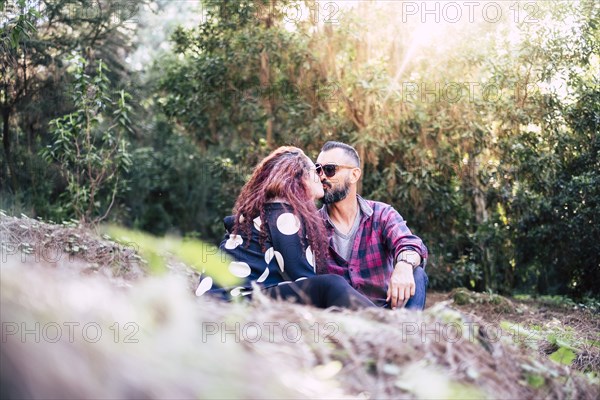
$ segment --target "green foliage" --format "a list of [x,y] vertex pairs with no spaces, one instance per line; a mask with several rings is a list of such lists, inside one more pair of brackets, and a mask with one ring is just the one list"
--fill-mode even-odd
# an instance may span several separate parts
[[66,184],[60,173],[52,165],[50,169],[37,153],[50,142],[49,121],[73,112],[75,106],[68,95],[72,77],[67,73],[68,59],[72,54],[81,54],[93,65],[93,60],[102,60],[110,69],[103,70],[114,88],[131,82],[124,67],[126,52],[133,38],[131,24],[126,24],[134,15],[136,7],[144,0],[123,2],[95,2],[88,0],[18,0],[2,2],[2,22],[0,26],[0,113],[2,117],[2,139],[0,181],[2,204],[10,211],[26,210],[28,214],[58,219],[70,215],[59,198]]
[[[496,23],[442,24],[445,31],[437,35],[415,20],[400,24],[402,13],[388,2],[359,2],[336,13],[337,25],[327,24],[314,11],[319,2],[306,2],[311,13],[292,23],[285,15],[292,1],[205,2],[200,24],[174,29],[169,48],[161,46],[154,64],[138,75],[146,79],[144,90],[132,101],[143,109],[131,123],[137,134],[131,156],[134,167],[127,172],[130,190],[115,196],[114,218],[127,225],[158,234],[176,231],[216,242],[222,234],[222,219],[229,211],[251,168],[275,146],[296,144],[314,158],[325,140],[340,140],[356,145],[363,163],[362,195],[394,205],[432,251],[427,271],[434,289],[460,287],[503,294],[513,291],[598,298],[600,283],[600,160],[599,24],[600,10],[596,1],[535,2],[537,23],[517,23],[511,3],[502,3],[502,19]],[[129,42],[122,25],[65,18],[66,1],[57,1],[42,9],[41,19],[21,11],[7,27],[18,27],[19,47],[10,46],[12,34],[2,27],[7,50],[2,59],[7,75],[5,93],[20,93],[19,60],[26,59],[37,73],[27,74],[32,84],[65,86],[61,55],[83,46],[93,59],[104,59],[111,66],[110,85],[129,80],[122,56]],[[29,87],[30,97],[10,98],[11,130],[28,145],[5,152],[2,177],[14,182],[2,205],[51,215],[66,215],[64,187],[71,187],[71,202],[81,204],[90,194],[76,189],[56,177],[76,173],[76,162],[30,172],[38,148],[56,140],[48,135],[71,125],[65,120],[48,131],[48,121],[73,112],[71,101],[64,101],[65,90],[54,90],[56,102]],[[96,41],[85,41],[87,29],[98,34]],[[51,11],[57,19],[46,18]]]
[[41,156],[49,163],[56,163],[67,183],[66,190],[60,198],[61,204],[69,214],[85,222],[99,222],[107,216],[118,193],[122,191],[126,184],[122,175],[131,167],[131,158],[128,148],[127,133],[131,132],[130,109],[127,103],[130,96],[123,91],[118,92],[115,100],[110,98],[108,78],[105,73],[106,65],[99,60],[95,76],[88,76],[85,71],[87,63],[83,58],[77,57],[73,59],[74,66],[73,101],[77,108],[74,112],[51,121],[51,144],[41,151]]
[[[552,179],[542,178],[534,175],[527,180],[533,190],[518,191],[515,201],[519,206],[519,225],[517,253],[523,261],[531,263],[532,269],[523,268],[521,285],[532,284],[537,292],[570,294],[579,298],[596,293],[600,278],[599,257],[600,251],[598,215],[600,215],[600,160],[598,156],[600,145],[600,87],[596,77],[587,82],[576,79],[576,91],[570,103],[565,105],[556,104],[553,112],[566,119],[567,125],[547,139],[555,142],[556,160],[544,168],[545,172],[552,171]],[[525,159],[540,164],[539,155],[533,153]],[[530,248],[544,248],[544,251],[531,253]]]
[[[294,135],[316,116],[320,103],[314,94],[320,79],[314,65],[317,61],[308,47],[308,39],[284,29],[281,13],[289,1],[277,1],[266,7],[259,1],[208,3],[205,21],[196,28],[177,30],[173,36],[174,54],[157,65],[160,72],[158,88],[160,96],[158,103],[166,115],[181,124],[203,149],[217,151],[223,157],[238,158],[240,164],[254,164],[278,143],[298,142]],[[258,154],[252,152],[253,144],[265,141],[266,148],[259,149]],[[304,139],[299,145],[309,144],[315,137]]]
[[530,329],[523,324],[515,323],[508,321],[504,320],[500,322],[500,327],[505,331],[513,335],[514,341],[524,344],[535,349],[538,347],[538,342],[545,338],[542,334],[534,329]]
[[182,261],[187,265],[194,268],[200,273],[207,272],[221,285],[226,286],[234,285],[239,283],[239,279],[231,275],[227,269],[230,261],[226,255],[219,252],[216,247],[195,239],[187,238],[183,240],[171,236],[162,238],[158,238],[142,232],[128,229],[114,225],[103,226],[102,230],[116,241],[130,246],[134,245],[147,263],[151,271],[155,274],[160,274],[167,271],[167,258],[171,255]]
[[234,165],[232,160],[218,155],[209,155],[199,149],[189,137],[177,133],[166,120],[157,118],[154,124],[148,128],[147,141],[132,152],[132,162],[135,167],[126,174],[130,182],[130,189],[125,197],[125,204],[131,217],[131,225],[135,228],[161,235],[176,229],[183,233],[198,232],[201,238],[214,241],[221,238],[224,230],[222,220],[230,212],[238,190],[245,181],[249,168],[241,165]]
[[132,172],[133,191],[126,204],[134,214],[133,225],[160,234],[172,229],[188,232],[199,232],[201,237],[215,241],[223,235],[222,218],[228,214],[251,168],[275,146],[284,143],[295,144],[308,150],[317,146],[314,136],[304,136],[301,132],[315,116],[322,102],[314,97],[319,75],[312,66],[316,62],[305,39],[284,29],[281,12],[289,2],[276,2],[268,7],[258,1],[208,3],[205,8],[207,15],[199,26],[189,29],[179,28],[172,36],[173,54],[158,61],[150,73],[158,96],[150,107],[153,113],[164,113],[169,119],[157,117],[143,146],[134,153],[135,164],[141,166]]
[[[411,26],[381,23],[399,17],[386,5],[361,6],[340,14],[340,24],[333,29],[316,29],[307,21],[299,21],[292,30],[283,29],[281,9],[274,5],[270,14],[264,14],[259,2],[247,1],[208,8],[205,20],[198,28],[177,30],[173,36],[174,55],[160,62],[159,105],[168,117],[179,123],[208,159],[218,155],[231,161],[235,167],[254,165],[270,148],[283,143],[297,143],[312,155],[327,138],[354,143],[363,159],[363,195],[393,204],[433,251],[428,270],[433,288],[463,286],[502,293],[531,284],[529,291],[576,294],[583,287],[583,293],[592,293],[598,271],[596,208],[597,152],[594,145],[597,134],[597,80],[592,71],[597,67],[597,7],[586,1],[579,4],[540,4],[537,17],[556,21],[556,29],[542,24],[519,24],[519,40],[506,41],[510,20],[452,31],[444,45],[452,51],[440,52],[435,43],[421,43],[418,52],[410,53]],[[458,84],[464,95],[453,101],[437,92],[433,101],[426,95],[407,96],[406,83],[432,87],[444,82]],[[563,77],[571,93],[567,100],[542,88],[545,82]],[[497,88],[498,96],[468,88],[470,82]],[[577,215],[558,219],[552,213],[563,208],[566,202],[570,213],[577,208]],[[576,23],[571,31],[558,27],[571,14]],[[484,42],[476,45],[468,38],[479,35]],[[388,52],[375,51],[373,37],[378,38],[376,49],[393,49]],[[226,192],[235,195],[235,185],[228,185]],[[398,82],[399,73],[412,79]],[[436,54],[437,63],[428,62],[431,54]],[[250,143],[265,143],[258,150]],[[567,240],[575,234],[577,243]],[[552,241],[552,251],[545,250]]]
[[454,291],[453,298],[454,302],[458,305],[465,305],[471,302],[471,299],[468,291],[460,288]]
[[533,349],[537,352],[543,350],[551,360],[557,363],[565,365],[571,365],[578,363],[578,367],[585,371],[592,371],[598,366],[591,363],[582,365],[578,355],[585,359],[590,352],[591,347],[598,346],[595,339],[598,335],[594,332],[582,331],[576,327],[569,326],[562,323],[554,317],[553,319],[539,325],[518,323],[504,320],[500,322],[500,327],[507,333],[512,335],[513,341],[521,345],[525,348]]
[[[42,15],[36,10],[35,6],[25,0],[17,0],[16,7],[21,11],[15,17],[10,19],[2,29],[2,35],[3,47],[4,49],[7,42],[12,49],[19,49],[23,38],[30,38],[32,33],[36,31],[35,21]],[[6,3],[7,2],[3,1],[0,5],[0,11],[7,12]]]
[[560,364],[568,365],[572,365],[571,364],[576,357],[575,353],[572,350],[565,347],[560,347],[556,352],[552,353],[549,357],[551,360],[556,362]]
[[527,382],[532,388],[537,389],[538,389],[544,386],[545,382],[545,378],[541,375],[529,373],[526,373],[525,375]]
[[[475,254],[471,253],[468,255],[463,255],[451,263],[447,261],[442,257],[437,257],[434,253],[432,262],[433,266],[433,271],[429,270],[430,274],[430,284],[434,287],[441,288],[468,287],[472,290],[476,288],[477,284],[482,278],[482,270],[481,265],[476,262]],[[438,261],[447,263],[445,267],[437,263]],[[452,258],[451,252],[447,257]],[[431,250],[435,252],[435,248]]]

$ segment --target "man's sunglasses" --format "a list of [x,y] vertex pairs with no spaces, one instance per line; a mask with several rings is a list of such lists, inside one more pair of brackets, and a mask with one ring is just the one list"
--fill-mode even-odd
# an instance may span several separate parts
[[323,164],[317,163],[316,165],[315,163],[316,173],[320,176],[324,173],[326,177],[330,178],[334,176],[339,168],[348,168],[352,169],[357,167],[345,165],[327,164]]

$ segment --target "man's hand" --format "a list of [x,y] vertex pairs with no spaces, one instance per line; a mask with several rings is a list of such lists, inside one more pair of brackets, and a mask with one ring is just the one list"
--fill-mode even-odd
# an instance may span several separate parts
[[404,261],[400,261],[396,265],[394,270],[391,276],[386,299],[388,303],[391,299],[391,308],[394,309],[398,306],[403,306],[408,299],[415,294],[415,284],[412,265]]

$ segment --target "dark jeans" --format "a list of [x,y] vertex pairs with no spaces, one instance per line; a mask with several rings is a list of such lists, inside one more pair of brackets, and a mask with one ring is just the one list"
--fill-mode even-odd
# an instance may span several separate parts
[[349,284],[342,276],[329,274],[310,277],[299,281],[284,284],[274,287],[266,289],[262,292],[273,298],[288,300],[292,300],[301,304],[307,304],[322,308],[327,308],[333,306],[354,309],[354,310],[369,307],[376,307],[373,302],[350,286]]
[[[416,267],[413,272],[415,283],[415,295],[410,298],[406,304],[404,308],[414,310],[423,310],[425,306],[426,300],[426,291],[429,283],[427,275],[422,267]],[[385,308],[390,308],[390,304],[386,302]]]

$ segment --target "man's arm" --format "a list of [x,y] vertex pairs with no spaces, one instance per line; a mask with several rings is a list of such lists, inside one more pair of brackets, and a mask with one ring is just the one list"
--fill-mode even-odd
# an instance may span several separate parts
[[393,207],[390,206],[382,212],[382,223],[383,229],[382,236],[387,248],[394,256],[395,267],[389,279],[387,296],[386,301],[391,302],[391,307],[403,306],[409,298],[415,294],[415,285],[413,273],[413,269],[419,266],[425,267],[428,255],[427,248],[419,237],[412,234],[405,221],[402,217]]
[[393,207],[388,206],[382,213],[383,236],[387,247],[393,253],[395,262],[398,262],[400,253],[409,250],[416,251],[421,257],[423,265],[426,261],[428,256],[428,251],[422,240],[411,232],[402,216]]

